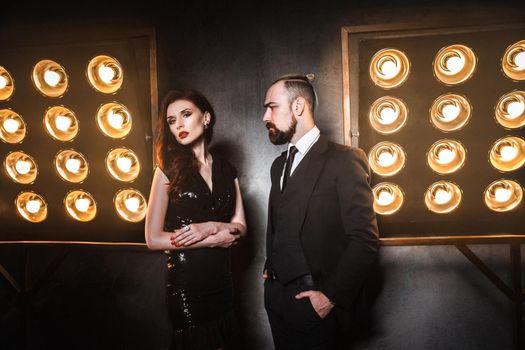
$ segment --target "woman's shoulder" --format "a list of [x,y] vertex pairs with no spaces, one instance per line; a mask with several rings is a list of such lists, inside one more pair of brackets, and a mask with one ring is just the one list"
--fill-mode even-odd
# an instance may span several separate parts
[[224,173],[231,176],[233,179],[237,178],[237,170],[233,164],[225,157],[221,154],[214,154],[216,153],[212,154],[214,164]]

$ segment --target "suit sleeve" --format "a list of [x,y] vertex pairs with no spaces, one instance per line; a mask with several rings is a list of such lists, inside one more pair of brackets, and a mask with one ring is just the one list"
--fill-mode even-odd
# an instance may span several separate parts
[[359,149],[346,149],[342,158],[337,177],[337,194],[339,202],[340,213],[344,229],[344,233],[347,237],[347,245],[339,260],[336,268],[329,277],[322,291],[327,295],[334,304],[345,309],[351,309],[353,303],[361,288],[370,267],[374,262],[377,256],[379,245],[378,231],[375,213],[373,209],[373,196],[370,186],[370,171],[364,152]]

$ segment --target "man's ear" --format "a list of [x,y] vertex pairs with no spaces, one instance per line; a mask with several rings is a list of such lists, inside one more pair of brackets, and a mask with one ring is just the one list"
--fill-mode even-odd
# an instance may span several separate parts
[[292,110],[293,114],[297,116],[301,116],[303,113],[305,109],[306,105],[306,100],[302,97],[297,97],[292,104]]

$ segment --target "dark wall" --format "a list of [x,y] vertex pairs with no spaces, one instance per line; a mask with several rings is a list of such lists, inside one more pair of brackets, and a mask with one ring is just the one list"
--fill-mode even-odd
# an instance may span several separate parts
[[[172,87],[192,87],[202,90],[211,100],[218,116],[213,146],[219,151],[226,152],[239,171],[249,227],[247,239],[232,251],[239,316],[249,349],[272,349],[270,332],[263,306],[261,272],[264,256],[267,196],[269,189],[269,165],[282,149],[268,142],[262,119],[264,94],[268,84],[280,75],[288,73],[314,73],[320,102],[316,123],[332,141],[343,142],[342,117],[341,26],[467,18],[470,22],[507,15],[509,8],[513,14],[524,14],[524,5],[511,3],[469,2],[463,3],[422,1],[389,3],[357,1],[312,4],[296,1],[272,1],[255,4],[228,2],[181,2],[171,4],[158,1],[146,9],[128,8],[123,17],[132,16],[157,28],[159,96]],[[169,327],[163,307],[164,258],[162,254],[141,249],[96,247],[70,248],[64,253],[62,247],[30,247],[27,255],[24,247],[0,246],[0,262],[20,281],[24,280],[25,257],[30,256],[30,283],[38,282],[55,259],[63,259],[54,273],[49,275],[29,298],[17,293],[4,278],[0,278],[0,343],[11,349],[28,348],[68,348],[164,349],[169,341]],[[371,311],[371,329],[353,347],[361,349],[510,349],[514,347],[513,305],[453,247],[391,247],[382,249],[379,268],[374,274],[378,296]],[[503,245],[473,247],[480,257],[511,286],[510,265],[508,247]],[[39,15],[32,15],[27,21],[40,21]],[[108,22],[109,17],[91,19]]]

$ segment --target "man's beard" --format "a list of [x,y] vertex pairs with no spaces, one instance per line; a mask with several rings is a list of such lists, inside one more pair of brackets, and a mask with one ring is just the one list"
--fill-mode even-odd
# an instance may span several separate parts
[[290,142],[290,141],[295,133],[296,132],[297,120],[293,114],[292,116],[292,120],[288,130],[283,131],[278,129],[272,122],[266,122],[266,126],[268,130],[268,135],[271,142],[275,145],[281,145]]

